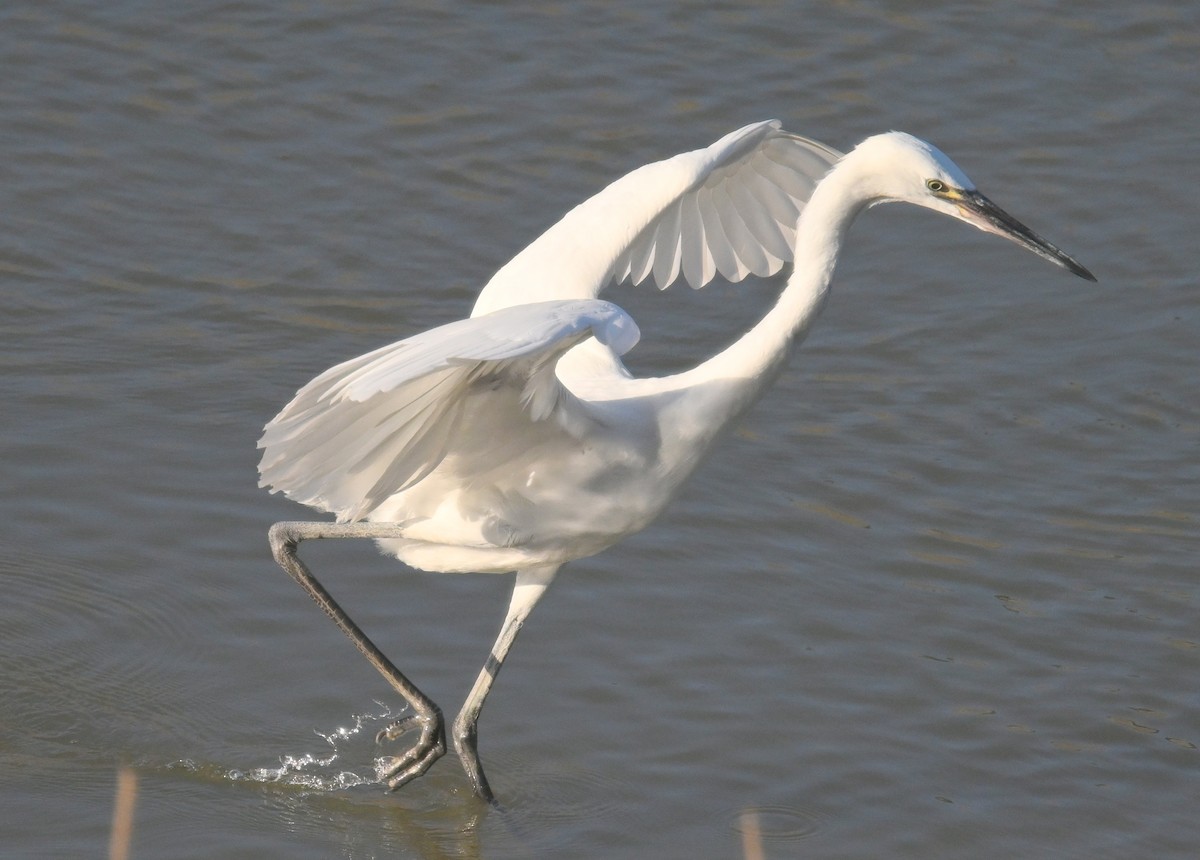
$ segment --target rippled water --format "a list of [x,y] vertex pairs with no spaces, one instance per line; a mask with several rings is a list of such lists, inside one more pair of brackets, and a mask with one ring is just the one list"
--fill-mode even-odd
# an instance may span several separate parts
[[[108,841],[118,766],[139,777],[132,853],[142,857],[738,857],[749,832],[769,857],[1194,857],[1200,753],[1198,536],[1200,299],[1194,238],[1200,10],[1195,4],[1017,3],[973,8],[910,3],[484,6],[210,3],[171,13],[162,4],[45,2],[0,10],[0,356],[5,493],[0,498],[0,841],[7,857],[101,856]],[[380,678],[272,563],[266,527],[305,511],[255,488],[260,426],[312,375],[339,360],[464,314],[488,275],[564,211],[625,171],[767,117],[843,149],[872,132],[898,127],[936,141],[1000,204],[1081,259],[1101,280],[1089,286],[1002,242],[918,211],[874,209],[856,226],[824,317],[782,380],[656,526],[615,549],[567,568],[525,629],[481,721],[481,752],[505,812],[481,807],[453,759],[391,796],[375,785],[373,734],[397,707]],[[360,545],[305,547],[314,568],[379,644],[450,712],[465,694],[504,614],[508,577],[438,577],[407,572]],[[646,336],[630,363],[648,373],[686,366],[743,330],[779,288],[772,282],[692,291],[615,290]]]

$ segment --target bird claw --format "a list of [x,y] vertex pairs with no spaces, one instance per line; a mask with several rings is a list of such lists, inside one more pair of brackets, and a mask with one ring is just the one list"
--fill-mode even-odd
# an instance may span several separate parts
[[431,717],[412,715],[396,721],[376,735],[377,742],[394,740],[415,728],[420,728],[420,736],[412,747],[399,756],[383,756],[378,761],[377,770],[381,780],[385,781],[389,791],[393,791],[425,773],[447,750],[443,721],[440,714]]
[[400,737],[421,723],[423,718],[418,715],[414,714],[403,718],[397,719],[376,734],[375,739],[377,745],[386,741],[393,741]]

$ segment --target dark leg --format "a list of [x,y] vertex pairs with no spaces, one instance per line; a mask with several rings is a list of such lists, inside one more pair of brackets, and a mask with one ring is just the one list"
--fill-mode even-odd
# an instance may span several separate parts
[[339,524],[315,522],[279,522],[270,528],[269,541],[275,558],[283,569],[307,592],[411,707],[413,713],[379,734],[391,740],[411,729],[420,729],[417,743],[402,755],[393,758],[386,776],[389,789],[394,790],[425,773],[446,751],[444,724],[441,710],[399,671],[342,609],[297,556],[297,547],[301,540],[332,538],[392,538],[401,536],[401,530],[396,525],[369,523]]
[[499,635],[487,660],[454,724],[454,739],[457,752],[477,795],[492,804],[496,803],[494,795],[483,772],[477,749],[477,721],[484,702],[504,661],[526,618],[553,579],[559,566],[555,565],[518,571],[510,605]]

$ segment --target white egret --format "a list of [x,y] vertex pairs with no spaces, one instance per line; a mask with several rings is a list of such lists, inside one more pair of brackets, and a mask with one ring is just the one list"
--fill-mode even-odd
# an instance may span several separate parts
[[[310,573],[295,552],[303,539],[351,537],[375,538],[383,551],[423,571],[517,573],[511,602],[492,652],[452,727],[455,746],[477,795],[494,800],[477,755],[477,720],[485,698],[525,619],[565,562],[598,553],[652,522],[700,463],[717,437],[760,396],[811,326],[827,297],[843,238],[858,213],[877,202],[903,201],[934,210],[1005,237],[1088,280],[1095,278],[1076,261],[998,208],[940,150],[908,134],[892,132],[869,138],[846,155],[765,122],[743,127],[707,147],[637,169],[573,210],[501,269],[483,289],[470,318],[435,328],[333,367],[309,382],[264,429],[260,485],[337,517],[338,522],[277,523],[269,535],[277,561],[308,591],[411,706],[411,715],[380,733],[388,739],[419,729],[414,746],[388,761],[385,777],[392,790],[424,773],[446,749],[442,712],[377,649]],[[690,370],[659,378],[633,378],[619,359],[640,337],[633,321],[619,306],[595,298],[608,283],[653,279],[663,289],[681,276],[697,288],[719,273],[731,280],[772,274],[794,259],[795,265],[775,306],[737,342]]]

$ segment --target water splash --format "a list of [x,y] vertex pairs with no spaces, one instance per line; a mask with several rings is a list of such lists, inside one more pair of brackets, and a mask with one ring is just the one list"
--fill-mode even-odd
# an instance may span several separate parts
[[[353,715],[351,725],[337,727],[328,732],[313,730],[328,746],[329,750],[321,754],[309,752],[298,755],[282,755],[278,767],[260,767],[247,770],[229,769],[225,776],[232,781],[287,785],[323,792],[341,791],[360,786],[382,784],[390,757],[361,754],[358,748],[368,743],[374,745],[377,732],[395,720],[397,715],[381,703],[377,702],[384,710],[380,713]],[[343,758],[352,761],[373,761],[373,770],[365,773],[343,768],[338,762]]]

